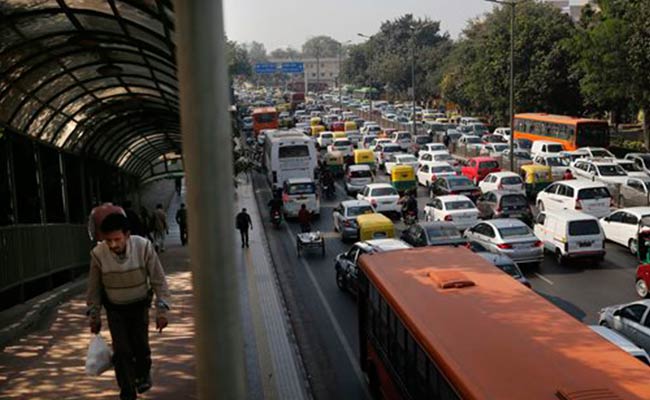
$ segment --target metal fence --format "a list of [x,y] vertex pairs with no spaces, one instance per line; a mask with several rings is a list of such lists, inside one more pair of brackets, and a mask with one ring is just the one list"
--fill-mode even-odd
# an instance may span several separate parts
[[45,225],[17,225],[0,228],[0,293],[19,285],[38,279],[48,277],[55,273],[80,267],[89,263],[89,253],[91,246],[86,227],[82,225],[62,224],[47,224]]

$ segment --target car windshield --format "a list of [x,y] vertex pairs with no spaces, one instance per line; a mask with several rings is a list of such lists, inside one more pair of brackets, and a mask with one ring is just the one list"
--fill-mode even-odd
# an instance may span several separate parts
[[569,160],[565,158],[561,157],[547,157],[546,160],[548,166],[555,167],[560,167],[569,166]]
[[430,137],[426,136],[417,136],[416,139],[416,143],[419,144],[424,144],[429,143],[433,140]]
[[347,140],[338,140],[340,141],[336,141],[334,144],[335,147],[344,147],[351,146],[351,142]]
[[348,207],[348,216],[353,217],[359,216],[360,215],[372,213],[374,212],[371,206],[370,205],[366,205],[362,206]]
[[629,172],[636,172],[640,171],[636,165],[634,163],[630,162],[624,162],[617,164],[626,171]]
[[591,152],[593,157],[599,158],[609,157],[613,157],[613,155],[608,151],[604,149],[592,149]]
[[416,163],[418,159],[413,156],[400,156],[402,157],[398,157],[397,159],[399,163]]
[[511,195],[506,195],[501,198],[501,205],[505,207],[522,206],[527,206],[528,204],[526,197],[523,195],[517,194],[513,194]]
[[577,236],[596,235],[600,235],[600,229],[598,221],[594,220],[584,220],[580,221],[571,221],[568,228],[570,236]]
[[519,139],[515,141],[520,149],[529,150],[532,148],[532,141],[523,139]]
[[625,176],[628,174],[618,165],[599,165],[595,167],[598,169],[600,175],[603,176]]
[[454,172],[453,168],[450,166],[442,165],[444,166],[437,166],[431,167],[431,172],[434,173],[453,172]]
[[458,229],[453,226],[434,226],[426,228],[426,232],[427,236],[431,239],[438,239],[442,238],[453,239],[460,239],[461,235]]
[[522,275],[519,269],[515,264],[509,263],[499,263],[495,265],[503,271],[514,278],[518,279],[522,278]]
[[547,146],[547,152],[553,153],[557,153],[565,150],[561,144],[550,144],[548,145]]
[[499,167],[498,163],[495,161],[483,161],[479,163],[479,169],[494,169]]
[[468,143],[475,144],[482,143],[481,139],[477,137],[466,137],[465,141]]
[[383,150],[384,153],[394,153],[401,152],[402,150],[400,146],[385,146]]
[[472,186],[472,183],[468,178],[464,177],[458,177],[454,179],[448,179],[449,186],[452,188],[464,187],[468,186]]
[[507,148],[508,150],[508,144],[493,144],[495,151],[500,152],[505,151]]
[[386,196],[397,195],[397,193],[395,189],[391,187],[386,187],[382,188],[376,188],[372,190],[372,194],[371,195],[376,197],[379,196]]
[[452,160],[452,156],[448,154],[436,154],[438,155],[434,155],[433,159],[436,161],[447,161]]
[[579,190],[578,195],[578,199],[581,200],[599,199],[610,198],[611,196],[607,188],[605,187],[596,187],[594,188],[587,188]]
[[299,183],[294,184],[289,184],[287,193],[290,195],[311,194],[315,194],[315,187],[314,183]]
[[515,151],[514,154],[515,157],[524,160],[530,160],[532,159],[529,153],[522,151]]
[[349,174],[351,178],[367,178],[372,177],[372,174],[370,170],[354,170],[349,172],[351,173]]
[[509,176],[507,177],[503,177],[501,181],[502,181],[502,184],[507,185],[514,185],[521,184],[522,182],[521,178],[517,176]]
[[529,236],[530,232],[529,228],[525,226],[514,226],[512,227],[508,227],[498,228],[499,233],[502,238],[507,238],[525,236]]
[[454,201],[446,202],[445,205],[447,210],[466,210],[473,209],[475,208],[474,204],[470,201],[464,200],[460,201]]

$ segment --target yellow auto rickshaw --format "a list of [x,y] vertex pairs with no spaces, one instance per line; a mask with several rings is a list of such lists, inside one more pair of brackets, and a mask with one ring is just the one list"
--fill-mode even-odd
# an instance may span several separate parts
[[520,167],[520,175],[523,181],[524,181],[526,194],[529,199],[534,199],[540,191],[544,189],[553,182],[551,167],[535,164],[528,164]]
[[357,130],[357,124],[353,121],[345,121],[344,130],[345,131],[352,131]]
[[347,133],[343,131],[334,131],[333,134],[333,138],[336,139],[346,139],[347,137]]
[[415,177],[415,172],[413,167],[409,165],[396,165],[391,168],[391,172],[390,177],[391,184],[398,192],[401,196],[407,190],[417,190],[417,183]]
[[345,163],[344,160],[344,156],[343,152],[339,151],[332,151],[326,153],[324,157],[324,163],[326,167],[333,175],[339,177],[343,175]]
[[312,117],[310,120],[310,126],[316,126],[321,124],[321,118],[319,117]]
[[354,164],[360,165],[364,164],[369,165],[371,169],[375,170],[375,157],[373,151],[369,149],[355,149],[353,152]]
[[311,133],[312,137],[317,137],[321,134],[320,133],[325,131],[325,126],[321,125],[312,125],[311,128]]
[[359,240],[362,241],[375,239],[392,238],[394,237],[394,224],[390,219],[382,214],[376,213],[369,214],[365,214],[357,216],[357,223],[359,231]]

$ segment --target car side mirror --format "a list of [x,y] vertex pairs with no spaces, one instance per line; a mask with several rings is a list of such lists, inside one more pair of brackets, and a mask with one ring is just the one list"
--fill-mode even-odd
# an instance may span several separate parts
[[617,310],[613,312],[613,316],[620,316],[621,314],[621,310],[619,310],[621,309]]

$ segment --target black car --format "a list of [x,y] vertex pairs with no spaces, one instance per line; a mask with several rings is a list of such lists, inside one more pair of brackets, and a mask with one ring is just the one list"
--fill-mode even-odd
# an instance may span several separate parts
[[433,221],[414,224],[402,232],[401,239],[405,242],[415,247],[453,245],[466,245],[467,241],[460,233],[453,223],[448,221]]
[[476,203],[479,212],[479,216],[484,219],[497,218],[518,218],[529,224],[532,222],[532,212],[525,195],[520,193],[516,193],[504,191],[490,191],[481,196]]
[[480,189],[472,183],[470,179],[464,176],[443,176],[434,181],[429,188],[429,194],[431,198],[444,195],[464,195],[468,197],[474,202],[481,194]]
[[356,295],[357,289],[358,266],[357,265],[358,259],[361,255],[366,254],[411,248],[409,244],[397,239],[376,239],[374,240],[365,241],[355,243],[349,251],[337,255],[335,261],[336,283],[340,290],[349,292]]

